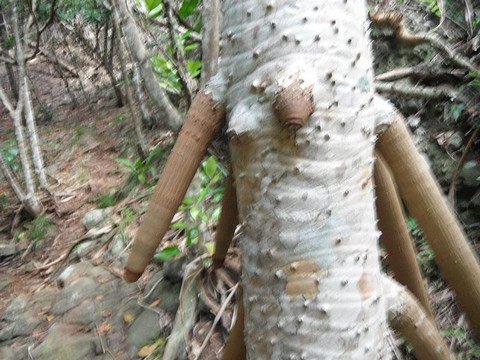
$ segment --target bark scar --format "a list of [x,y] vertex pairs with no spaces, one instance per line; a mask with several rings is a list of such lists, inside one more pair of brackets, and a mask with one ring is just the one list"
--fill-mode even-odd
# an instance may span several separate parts
[[291,263],[282,268],[287,276],[286,293],[293,297],[302,296],[306,298],[313,298],[317,296],[319,292],[319,278],[324,271],[318,265],[314,260],[299,260]]

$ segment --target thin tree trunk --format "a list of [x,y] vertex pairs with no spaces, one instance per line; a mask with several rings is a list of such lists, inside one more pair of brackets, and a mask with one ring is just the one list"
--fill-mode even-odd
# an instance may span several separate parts
[[[141,158],[145,159],[147,155],[148,151],[148,147],[145,138],[142,125],[142,121],[136,112],[132,86],[129,76],[127,72],[125,60],[123,53],[121,30],[118,26],[118,21],[115,21],[115,29],[119,36],[117,38],[117,47],[121,70],[125,86],[125,90],[128,109],[134,123],[134,126],[137,137],[139,151]],[[114,16],[117,16],[115,12]]]
[[36,173],[39,179],[40,187],[46,190],[50,189],[49,188],[44,163],[43,157],[41,151],[40,142],[35,121],[34,112],[31,100],[27,77],[25,74],[24,79],[24,101],[25,117],[30,141],[30,145],[32,153],[32,157],[35,168]]
[[459,304],[465,312],[476,334],[480,337],[480,312],[478,308],[480,301],[480,266],[478,258],[468,242],[465,234],[459,225],[440,188],[436,182],[426,162],[417,151],[402,117],[398,112],[397,118],[383,134],[378,141],[377,148],[388,163],[397,183],[399,191],[409,210],[416,219],[435,254],[435,260],[448,283],[455,291]]
[[10,186],[19,200],[22,201],[26,198],[25,194],[22,190],[20,185],[17,180],[13,174],[10,170],[4,158],[2,153],[0,153],[0,169],[4,175]]
[[135,88],[135,96],[139,105],[142,116],[142,120],[145,127],[151,128],[153,125],[152,118],[145,99],[142,87],[142,83],[140,75],[138,69],[138,67],[135,63],[133,69],[134,70],[133,81]]
[[221,5],[219,0],[204,0],[203,3],[204,8],[203,13],[203,22],[204,24],[202,40],[202,72],[201,76],[202,84],[204,84],[218,71],[218,63],[220,48],[220,27],[222,14],[221,11]]
[[392,176],[389,168],[381,155],[377,152],[374,172],[376,189],[376,205],[378,221],[378,227],[382,234],[380,238],[388,254],[387,260],[393,271],[396,280],[407,287],[420,301],[433,321],[435,318],[431,309],[428,297],[417,260],[414,246],[406,225],[406,221],[402,205]]
[[[117,33],[120,31],[117,26],[112,27],[111,44],[109,56],[105,52],[105,56],[102,57],[102,61],[109,77],[117,100],[117,107],[123,107],[123,96],[120,85],[117,80],[114,74],[113,67],[113,62],[115,46],[117,42],[117,36],[119,37],[120,41],[118,50],[119,54],[123,51],[120,45],[122,38],[121,32]],[[128,97],[128,93],[126,96]]]
[[129,13],[124,0],[113,0],[114,10],[118,12],[120,22],[120,26],[125,33],[127,42],[130,50],[138,65],[146,88],[151,99],[154,100],[165,119],[165,125],[176,131],[180,128],[182,121],[180,115],[159,85],[154,74],[151,63],[150,56],[141,39],[133,19]]

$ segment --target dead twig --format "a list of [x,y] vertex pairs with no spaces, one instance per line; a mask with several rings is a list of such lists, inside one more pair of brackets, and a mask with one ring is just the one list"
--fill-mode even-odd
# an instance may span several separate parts
[[434,32],[419,33],[415,34],[408,29],[405,24],[403,14],[396,12],[383,12],[380,11],[369,14],[370,21],[379,26],[389,27],[394,31],[395,35],[400,41],[409,46],[416,46],[425,43],[427,43],[443,52],[452,62],[461,67],[472,71],[479,72],[480,69],[476,66],[466,57],[457,50],[452,48],[448,43]]
[[194,359],[198,360],[201,354],[202,353],[211,337],[216,326],[222,317],[223,313],[238,289],[239,283],[238,283],[232,288],[230,293],[222,304],[219,311],[216,316],[212,325],[203,342]]

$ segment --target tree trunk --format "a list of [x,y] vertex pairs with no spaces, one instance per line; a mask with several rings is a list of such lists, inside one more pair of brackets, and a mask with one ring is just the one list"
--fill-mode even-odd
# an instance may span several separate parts
[[181,118],[177,110],[171,103],[165,93],[160,87],[157,81],[151,65],[150,57],[139,35],[134,22],[129,13],[124,1],[120,0],[113,0],[114,7],[117,12],[120,19],[120,24],[125,34],[130,50],[138,65],[144,81],[145,86],[151,99],[154,100],[165,119],[165,125],[174,130],[178,130],[182,123]]
[[27,126],[30,142],[30,146],[32,153],[33,164],[34,164],[36,173],[40,184],[40,187],[46,190],[49,188],[42,154],[40,146],[40,142],[35,121],[34,112],[28,84],[28,80],[26,76],[24,76],[24,100],[25,118]]
[[221,5],[219,0],[204,0],[203,3],[204,6],[203,17],[204,26],[202,40],[202,71],[201,76],[202,84],[204,84],[218,71],[218,63],[220,48],[220,36],[221,14]]
[[[386,336],[387,320],[402,319],[399,326],[408,338],[415,340],[422,337],[413,320],[418,317],[420,328],[430,333],[436,332],[435,326],[419,306],[400,287],[384,280],[380,269],[373,186],[375,129],[379,111],[373,89],[373,68],[370,52],[365,1],[251,0],[224,0],[223,52],[219,72],[195,100],[187,115],[187,120],[153,196],[149,209],[135,239],[126,267],[125,278],[130,281],[138,279],[165,233],[212,136],[211,130],[219,128],[220,109],[226,109],[232,154],[233,172],[242,232],[240,240],[243,254],[244,331],[247,359],[372,359],[389,358]],[[441,345],[441,336],[437,333],[418,342],[426,348],[422,354],[443,354],[449,359],[448,349]],[[225,233],[232,233],[234,220],[225,224]],[[209,131],[201,131],[197,125],[203,122],[210,125]],[[231,346],[241,347],[241,341],[234,341]],[[186,150],[191,154],[188,163],[185,157]]]
[[[118,22],[116,22],[115,28],[118,33],[117,44],[118,55],[123,79],[125,86],[126,101],[129,112],[134,124],[135,132],[137,136],[137,147],[139,150],[139,154],[141,158],[145,159],[148,153],[148,147],[143,130],[143,126],[142,121],[135,109],[135,104],[133,92],[133,88],[126,68],[126,64],[123,52],[124,50],[122,38],[119,26],[117,26]],[[115,13],[114,16],[118,16]]]

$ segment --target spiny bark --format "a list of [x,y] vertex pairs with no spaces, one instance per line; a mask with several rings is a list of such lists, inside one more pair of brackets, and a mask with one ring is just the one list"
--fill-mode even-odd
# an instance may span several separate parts
[[[372,182],[374,111],[369,105],[373,100],[371,61],[364,26],[365,12],[361,5],[335,1],[319,2],[302,1],[290,2],[225,1],[224,6],[224,45],[218,80],[224,79],[224,97],[229,109],[229,129],[240,218],[243,228],[240,242],[244,258],[243,276],[245,317],[245,339],[249,359],[293,358],[376,358],[387,355],[383,329],[386,325],[386,311],[381,289],[373,200]],[[311,89],[314,111],[305,125],[294,135],[279,122],[272,109],[276,97],[297,81],[303,90]],[[324,15],[327,8],[332,17],[326,20]]]
[[478,259],[469,244],[463,231],[459,225],[447,203],[426,162],[417,151],[402,117],[399,113],[397,118],[385,133],[379,139],[377,148],[388,163],[393,173],[401,195],[409,210],[416,219],[435,254],[435,259],[450,286],[455,290],[456,296],[461,307],[466,313],[470,323],[478,336],[480,332],[480,312],[477,307],[480,302],[480,267]]
[[125,278],[129,281],[136,281],[141,275],[149,262],[162,238],[168,229],[173,218],[204,155],[209,144],[224,123],[224,111],[212,98],[202,90],[194,100],[186,118],[185,123],[163,171],[162,177],[156,187],[150,203],[149,208],[137,233],[126,267]]
[[382,234],[380,238],[388,254],[387,260],[393,270],[396,280],[407,287],[420,301],[427,312],[431,319],[435,319],[431,309],[428,297],[417,260],[413,242],[406,226],[406,221],[402,205],[392,176],[390,170],[381,155],[377,151],[375,165],[376,205],[378,221],[378,227]]

